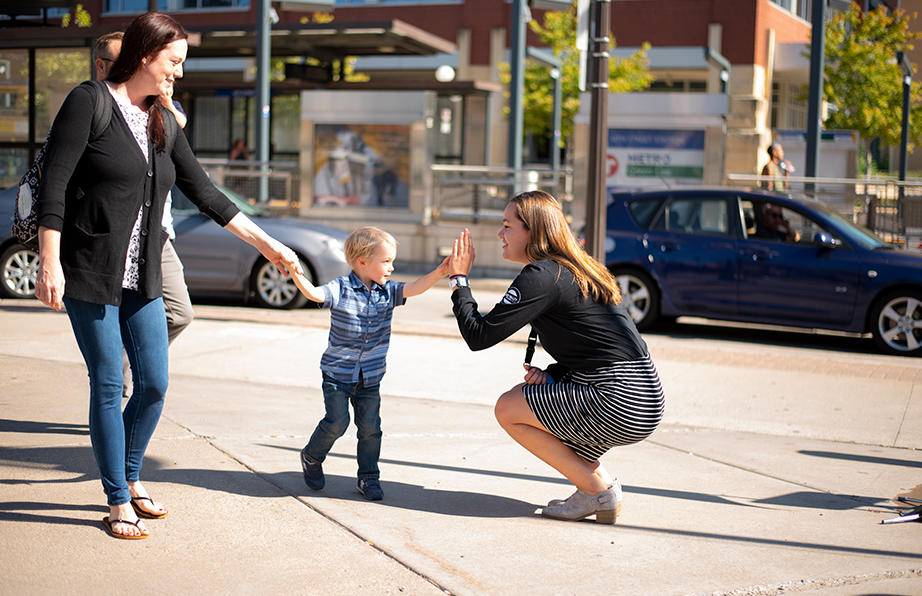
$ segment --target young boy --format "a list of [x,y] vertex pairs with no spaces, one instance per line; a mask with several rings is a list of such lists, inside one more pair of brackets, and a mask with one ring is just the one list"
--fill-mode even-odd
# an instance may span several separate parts
[[425,292],[448,273],[449,258],[445,259],[435,270],[410,283],[396,282],[390,279],[396,256],[396,241],[390,234],[374,227],[363,227],[352,232],[346,239],[344,249],[346,259],[353,271],[350,275],[338,278],[319,288],[315,287],[303,276],[290,271],[297,286],[306,297],[331,309],[331,324],[328,346],[320,361],[323,378],[322,388],[326,413],[300,454],[305,483],[313,490],[321,490],[325,485],[322,463],[336,440],[344,434],[349,424],[348,402],[352,402],[357,430],[358,490],[367,500],[382,500],[383,494],[379,480],[378,462],[382,436],[379,413],[380,400],[379,385],[385,371],[385,358],[389,343],[391,320],[394,307],[405,304],[405,299]]

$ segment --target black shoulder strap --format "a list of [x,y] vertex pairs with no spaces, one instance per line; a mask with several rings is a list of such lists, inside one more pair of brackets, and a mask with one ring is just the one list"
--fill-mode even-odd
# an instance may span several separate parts
[[104,81],[87,81],[83,84],[88,84],[92,87],[95,98],[94,111],[92,120],[90,140],[92,141],[97,139],[101,136],[108,126],[110,122],[112,111],[112,107],[110,103],[110,95]]
[[179,125],[174,116],[169,110],[162,106],[160,106],[164,126],[165,140],[165,148],[167,153],[171,152],[179,130]]
[[534,327],[531,327],[527,345],[525,358],[524,363],[525,365],[530,366],[535,350],[537,339],[537,332]]

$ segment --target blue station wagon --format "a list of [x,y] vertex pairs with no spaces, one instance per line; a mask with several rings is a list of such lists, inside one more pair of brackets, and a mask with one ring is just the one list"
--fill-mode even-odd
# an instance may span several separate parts
[[855,225],[820,202],[774,193],[736,189],[695,187],[654,191],[612,192],[607,215],[606,262],[619,281],[626,306],[640,329],[651,327],[659,320],[684,316],[834,330],[871,334],[880,349],[890,354],[922,355],[922,257],[894,248],[874,236],[870,231]]

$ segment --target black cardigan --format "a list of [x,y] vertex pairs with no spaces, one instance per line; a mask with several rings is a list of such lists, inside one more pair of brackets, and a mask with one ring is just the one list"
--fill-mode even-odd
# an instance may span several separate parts
[[[145,159],[109,90],[102,94],[113,112],[108,126],[96,140],[89,142],[96,94],[92,88],[82,84],[71,91],[55,118],[46,147],[43,176],[37,206],[39,225],[61,231],[61,262],[65,278],[65,296],[92,303],[120,305],[126,256],[132,229],[143,204],[139,266],[139,292],[147,299],[159,297],[162,291],[161,253],[167,236],[161,224],[166,195],[175,182],[202,212],[223,227],[239,212],[235,205],[213,185],[196,160],[184,134],[178,133],[172,146],[159,153],[149,141],[149,164]],[[164,118],[175,118],[168,110],[160,108]]]

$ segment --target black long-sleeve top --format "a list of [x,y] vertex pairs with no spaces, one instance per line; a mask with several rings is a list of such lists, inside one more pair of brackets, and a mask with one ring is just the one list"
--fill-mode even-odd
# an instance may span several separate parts
[[[133,226],[143,205],[139,267],[139,292],[148,299],[159,297],[162,291],[161,253],[166,236],[161,224],[166,195],[175,182],[204,214],[224,227],[239,211],[210,181],[196,160],[185,136],[179,131],[172,146],[159,153],[149,141],[149,163],[145,158],[108,89],[102,94],[113,112],[108,126],[96,139],[90,141],[92,117],[96,100],[94,90],[84,84],[71,91],[55,118],[46,147],[43,176],[37,206],[39,226],[61,231],[61,262],[65,278],[65,296],[98,304],[119,305],[127,251]],[[164,119],[175,118],[168,110],[160,108]]]
[[459,288],[452,293],[453,309],[462,335],[471,350],[485,349],[508,337],[529,323],[537,330],[542,346],[559,364],[574,370],[594,369],[617,362],[641,359],[648,355],[646,344],[640,336],[628,312],[621,305],[605,305],[588,298],[583,298],[571,271],[551,260],[542,260],[526,265],[513,282],[503,299],[487,315],[481,315],[469,288]]

